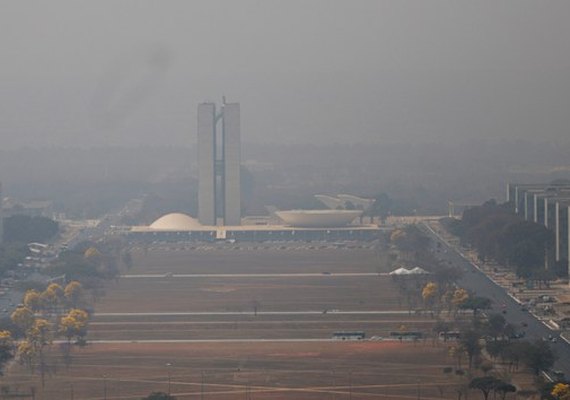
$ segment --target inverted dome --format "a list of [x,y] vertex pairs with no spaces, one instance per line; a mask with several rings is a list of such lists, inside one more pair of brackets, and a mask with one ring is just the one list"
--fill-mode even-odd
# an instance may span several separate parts
[[159,218],[153,222],[149,227],[156,230],[181,231],[186,231],[198,229],[202,226],[197,220],[193,218],[188,215],[181,213],[170,213]]
[[291,226],[302,227],[338,227],[347,225],[362,214],[362,210],[292,210],[288,211],[277,211],[276,215],[286,223]]

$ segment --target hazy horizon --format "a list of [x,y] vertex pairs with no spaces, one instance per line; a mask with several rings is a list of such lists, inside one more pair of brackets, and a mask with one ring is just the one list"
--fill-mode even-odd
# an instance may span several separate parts
[[429,142],[478,139],[568,141],[570,83],[566,76],[570,70],[570,27],[565,16],[570,15],[570,3],[562,1],[506,1],[502,2],[410,1],[248,1],[237,2],[57,1],[46,3],[5,2],[0,17],[0,45],[4,50],[0,71],[0,135],[4,149],[26,147],[155,146],[159,145],[190,146],[195,143],[196,105],[203,100],[220,101],[222,96],[241,103],[243,142],[280,143],[336,143]]

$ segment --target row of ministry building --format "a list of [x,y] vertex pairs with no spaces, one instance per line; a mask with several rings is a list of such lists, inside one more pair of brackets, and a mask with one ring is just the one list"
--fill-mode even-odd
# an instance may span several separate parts
[[550,230],[554,232],[555,240],[555,259],[557,262],[564,261],[568,264],[569,274],[570,272],[570,237],[569,233],[570,219],[570,183],[552,183],[548,184],[507,184],[507,202],[512,204],[514,208],[514,212],[521,216],[526,220],[541,224]]

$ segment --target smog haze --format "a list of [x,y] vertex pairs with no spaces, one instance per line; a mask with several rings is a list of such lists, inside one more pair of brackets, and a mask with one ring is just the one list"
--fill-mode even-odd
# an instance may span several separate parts
[[0,134],[4,149],[24,147],[154,146],[158,145],[189,146],[195,144],[196,104],[205,100],[220,100],[222,95],[242,104],[243,141],[263,143],[367,143],[488,139],[568,141],[570,82],[567,78],[570,66],[570,27],[567,22],[570,6],[567,1],[329,1],[247,1],[120,1],[56,1],[36,3],[4,1],[0,18],[0,46],[3,50],[0,66]]

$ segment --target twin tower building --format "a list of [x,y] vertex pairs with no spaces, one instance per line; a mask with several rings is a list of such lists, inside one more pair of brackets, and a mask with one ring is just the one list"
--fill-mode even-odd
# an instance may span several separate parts
[[240,103],[226,103],[224,99],[218,110],[215,103],[199,103],[197,116],[198,124],[198,173],[199,177],[198,194],[198,219],[201,224],[213,226],[218,225],[225,225],[236,226],[241,224],[240,163],[241,159],[240,142]]

